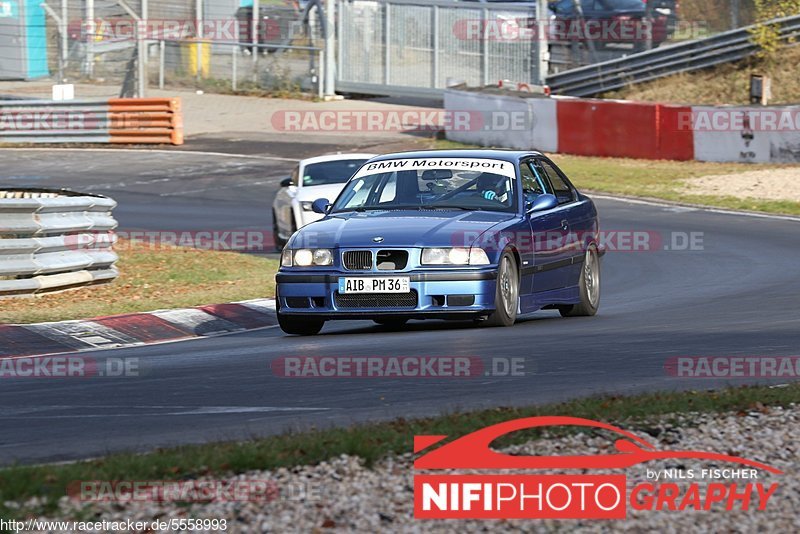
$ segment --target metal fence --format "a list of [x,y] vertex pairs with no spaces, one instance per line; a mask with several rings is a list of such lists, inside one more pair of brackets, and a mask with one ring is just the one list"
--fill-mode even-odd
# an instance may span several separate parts
[[[238,1],[176,0],[159,2],[136,0],[51,0],[45,4],[48,63],[52,78],[70,83],[92,83],[92,96],[146,96],[147,87],[184,87],[218,92],[239,91],[317,91],[322,35],[318,2],[278,4],[262,0],[255,25],[251,8],[239,8]],[[0,30],[0,57],[8,52],[4,47]]]
[[482,29],[488,21],[502,20],[509,24],[525,25],[536,18],[536,10],[526,5],[507,3],[456,3],[445,0],[385,0],[339,1],[337,16],[337,91],[384,94],[440,95],[445,88],[460,82],[479,87],[507,78],[519,82],[538,84],[546,72],[542,68],[542,46],[545,51],[547,44],[544,39],[526,39],[504,40],[487,38]]
[[63,191],[25,189],[21,190],[0,190],[0,297],[27,295],[113,281],[119,274],[114,264],[118,258],[111,248],[115,239],[113,232],[117,224],[111,213],[116,204],[114,200],[102,196]]
[[[129,96],[146,94],[146,87],[198,89],[213,92],[263,92],[289,94],[299,91],[318,92],[323,73],[321,57],[325,0],[256,0],[253,7],[241,7],[239,0],[49,0],[39,5],[48,15],[37,18],[37,30],[46,33],[47,62],[54,79],[92,83],[92,96]],[[566,41],[551,32],[550,22],[558,18],[545,0],[518,2],[431,0],[333,0],[335,27],[336,80],[339,92],[403,95],[441,95],[443,89],[458,82],[480,87],[503,79],[541,85],[548,72],[564,71],[588,62],[615,72],[618,57],[624,62],[637,57],[633,43],[599,43],[588,47],[581,39]],[[659,0],[652,4],[657,11],[669,7],[672,32],[668,42],[704,37],[753,20],[752,6],[739,0],[706,0],[682,3],[676,14],[672,0]],[[5,58],[19,55],[21,47],[14,39],[3,39],[5,17],[0,20],[0,72]],[[501,25],[506,32],[538,26],[533,38],[504,39],[490,33]],[[664,45],[655,51],[670,54],[676,50]],[[139,28],[146,28],[142,39]]]
[[[727,62],[738,61],[755,53],[760,49],[751,40],[753,25],[721,33],[708,38],[666,46],[615,60],[599,63],[549,76],[546,81],[554,93],[576,96],[590,96],[621,88],[633,83],[639,83],[678,73],[701,69]],[[800,16],[793,16],[772,21],[780,28],[781,43],[786,44],[796,44],[800,38]]]

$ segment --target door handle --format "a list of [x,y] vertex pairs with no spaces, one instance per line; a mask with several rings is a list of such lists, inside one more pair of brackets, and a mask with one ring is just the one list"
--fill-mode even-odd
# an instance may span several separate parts
[[569,229],[569,224],[568,220],[565,219],[561,221],[561,227],[564,231],[568,231]]

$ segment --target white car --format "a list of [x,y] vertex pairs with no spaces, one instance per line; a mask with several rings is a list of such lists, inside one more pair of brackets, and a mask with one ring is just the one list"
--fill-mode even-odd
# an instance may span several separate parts
[[321,218],[321,214],[313,213],[311,205],[315,199],[326,198],[332,202],[337,197],[347,181],[367,160],[375,156],[374,154],[352,153],[321,156],[301,160],[290,176],[282,181],[273,203],[273,232],[276,249],[281,250],[291,235],[298,229]]

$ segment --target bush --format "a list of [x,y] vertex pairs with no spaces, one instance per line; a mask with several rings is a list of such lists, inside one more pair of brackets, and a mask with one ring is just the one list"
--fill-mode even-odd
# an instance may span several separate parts
[[751,41],[760,47],[758,55],[761,59],[773,60],[776,52],[781,47],[779,26],[768,22],[773,19],[800,14],[800,0],[754,0],[757,25],[751,32]]

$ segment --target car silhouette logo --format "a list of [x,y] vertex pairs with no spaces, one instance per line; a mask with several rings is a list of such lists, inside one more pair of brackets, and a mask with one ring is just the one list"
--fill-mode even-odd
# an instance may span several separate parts
[[[765,470],[775,474],[783,474],[780,470],[762,463],[739,457],[701,451],[659,451],[651,444],[629,432],[608,424],[581,418],[558,416],[544,416],[517,419],[489,426],[456,439],[424,454],[414,462],[415,469],[429,470],[448,469],[621,469],[659,459],[694,459],[733,463]],[[490,448],[491,443],[510,432],[551,426],[573,426],[603,429],[621,435],[614,443],[615,453],[577,456],[518,456],[501,453]],[[419,452],[447,438],[443,435],[414,436],[414,452]]]
[[375,236],[377,237],[373,237],[373,241],[376,243],[382,243],[384,240],[384,238],[380,236]]

